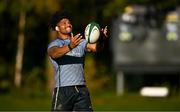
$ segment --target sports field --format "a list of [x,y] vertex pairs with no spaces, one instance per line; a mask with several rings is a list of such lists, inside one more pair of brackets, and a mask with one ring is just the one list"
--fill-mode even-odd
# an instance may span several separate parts
[[134,93],[128,94],[123,95],[125,96],[118,96],[114,93],[109,93],[100,95],[94,97],[93,102],[95,109],[95,110],[118,111],[173,111],[180,110],[180,95],[167,97],[168,98],[151,98],[143,97],[138,94]]
[[[113,92],[100,92],[102,93],[95,94],[91,94],[93,105],[95,111],[175,111],[179,110],[180,112],[180,95],[171,96],[164,98],[152,98],[142,97],[138,95],[140,94],[132,93],[126,94],[123,96],[118,96]],[[14,94],[16,93],[12,93],[10,94],[6,94],[0,95],[0,111],[21,111],[19,110],[28,111],[49,111],[50,109],[51,104],[51,99],[49,95],[41,94],[26,94],[22,93]]]

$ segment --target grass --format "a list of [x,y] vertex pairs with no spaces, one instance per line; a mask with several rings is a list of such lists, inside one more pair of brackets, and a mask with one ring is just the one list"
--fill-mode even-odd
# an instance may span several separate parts
[[100,111],[136,111],[175,111],[180,110],[180,95],[167,97],[165,98],[151,98],[143,97],[138,94],[126,94],[122,96],[118,96],[114,93],[107,93],[100,95],[96,96],[93,100],[93,105],[94,103],[95,110]]
[[0,111],[28,111],[26,110],[31,111],[46,111],[50,110],[50,107],[51,103],[50,105],[51,101],[50,103],[51,100],[49,96],[48,95],[38,96],[27,96],[11,94],[7,94],[5,95],[0,95]]
[[[100,92],[102,93],[91,94],[92,101],[93,105],[95,111],[176,111],[180,110],[180,95],[172,96],[164,98],[150,98],[139,96],[139,94],[133,93],[129,93],[122,96],[117,96],[115,93],[111,92]],[[1,94],[0,95],[0,111],[28,111],[50,111],[51,103],[51,99],[50,95],[44,94],[26,94],[18,92],[13,92],[15,93]]]

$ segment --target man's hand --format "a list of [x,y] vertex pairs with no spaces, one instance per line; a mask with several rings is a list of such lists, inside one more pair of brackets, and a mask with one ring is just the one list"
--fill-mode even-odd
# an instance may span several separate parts
[[76,47],[78,44],[79,46],[79,42],[80,43],[82,39],[82,35],[80,33],[74,36],[73,37],[73,33],[71,33],[70,44],[69,45],[71,48],[72,49]]
[[105,39],[109,36],[107,34],[108,30],[106,25],[105,28],[102,28],[101,31],[103,35],[103,39]]

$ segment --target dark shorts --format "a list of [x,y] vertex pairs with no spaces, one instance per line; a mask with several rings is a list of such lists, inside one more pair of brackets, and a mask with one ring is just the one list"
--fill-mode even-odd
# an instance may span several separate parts
[[93,111],[91,102],[89,92],[86,86],[84,85],[80,85],[78,86],[73,86],[59,87],[54,89],[52,104],[52,111]]

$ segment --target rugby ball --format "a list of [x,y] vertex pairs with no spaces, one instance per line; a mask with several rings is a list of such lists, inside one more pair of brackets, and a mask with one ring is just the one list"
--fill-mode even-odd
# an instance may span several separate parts
[[100,32],[100,28],[99,24],[98,24],[95,22],[91,22],[86,26],[84,34],[85,36],[85,38],[88,42],[89,43],[93,43],[97,42],[98,38],[99,40]]

